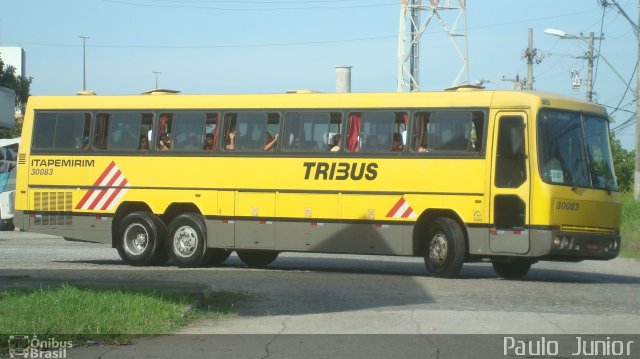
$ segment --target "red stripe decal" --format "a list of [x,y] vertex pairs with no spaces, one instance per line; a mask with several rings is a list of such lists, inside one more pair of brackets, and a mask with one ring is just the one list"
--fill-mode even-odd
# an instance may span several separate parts
[[387,217],[393,217],[395,213],[398,209],[404,205],[405,201],[404,197],[401,197],[401,198],[396,204],[389,212],[386,216]]
[[[94,182],[93,186],[98,186],[104,179],[113,168],[115,165],[115,161],[112,161],[108,166],[102,173],[98,179]],[[94,190],[89,190],[83,197],[75,208],[78,209],[82,208],[87,200],[89,199],[94,192]]]
[[[93,201],[90,205],[88,209],[93,209],[97,206],[100,201],[108,191],[108,189],[101,189],[100,191],[99,189],[99,194]],[[118,170],[105,186],[109,187],[113,185],[113,184],[118,178],[121,174],[122,173]]]
[[122,187],[120,188],[115,189],[111,195],[103,205],[100,209],[103,210],[107,209],[108,207],[117,195],[122,191],[123,187],[127,185],[128,182],[125,177],[123,180],[118,186]]

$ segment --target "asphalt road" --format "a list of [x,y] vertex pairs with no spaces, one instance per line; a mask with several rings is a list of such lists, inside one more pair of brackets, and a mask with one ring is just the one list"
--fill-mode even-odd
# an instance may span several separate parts
[[[541,262],[533,266],[529,274],[521,281],[509,281],[498,278],[488,263],[466,264],[458,279],[441,279],[429,277],[420,258],[284,253],[266,269],[248,269],[234,254],[221,268],[179,269],[173,266],[137,268],[124,265],[115,250],[106,245],[67,242],[58,237],[16,232],[0,232],[0,289],[27,284],[36,285],[66,281],[99,286],[143,286],[179,291],[228,291],[241,294],[235,306],[239,316],[230,319],[201,321],[181,330],[179,334],[137,340],[135,345],[120,347],[105,346],[73,349],[67,357],[133,358],[138,357],[298,357],[302,356],[321,357],[384,357],[394,356],[415,357],[463,358],[485,347],[488,357],[501,357],[505,336],[523,336],[568,342],[563,348],[573,348],[576,335],[592,334],[597,338],[636,338],[634,346],[640,344],[640,262],[628,259],[574,263]],[[640,347],[635,347],[632,357],[640,357]],[[495,334],[487,336],[476,336],[468,334]],[[433,334],[458,334],[440,336]]]

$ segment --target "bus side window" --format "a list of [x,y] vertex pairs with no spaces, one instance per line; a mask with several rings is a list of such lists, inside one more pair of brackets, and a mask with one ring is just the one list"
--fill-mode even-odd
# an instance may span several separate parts
[[228,151],[232,151],[236,149],[237,129],[237,113],[228,113],[224,115],[224,138],[222,142],[223,149]]
[[93,147],[96,149],[102,149],[106,150],[108,141],[111,116],[110,114],[99,113],[96,117],[95,132]]
[[151,137],[153,121],[153,114],[149,113],[142,113],[141,116],[141,120],[140,127],[138,133],[139,142],[137,150],[148,150],[151,148],[149,144],[151,141]]
[[203,150],[208,151],[213,151],[216,149],[219,139],[219,119],[220,117],[218,113],[207,113],[205,123],[205,137],[203,145]]
[[205,137],[206,118],[204,113],[198,112],[191,112],[181,111],[173,113],[172,124],[173,126],[171,132],[172,149],[183,151],[193,151],[202,150]]
[[254,111],[237,112],[235,144],[235,149],[245,151],[263,151],[273,149],[277,141],[275,135],[269,133],[268,123],[271,122],[271,130],[277,134],[279,130],[279,114]]
[[362,113],[357,112],[353,112],[348,115],[347,130],[347,134],[346,138],[345,149],[350,152],[355,152],[359,151],[362,144],[361,134],[362,120]]
[[[338,150],[340,146],[341,114],[336,112],[289,112],[285,114],[283,137],[281,148],[286,151],[301,151],[310,152],[329,151],[333,149]],[[337,138],[338,144],[333,143]]]
[[395,118],[392,137],[391,140],[391,152],[401,152],[405,150],[406,146],[407,126],[409,119],[409,114],[405,112],[395,112]]
[[140,113],[126,112],[117,112],[111,115],[111,126],[110,138],[108,142],[108,148],[111,150],[137,150],[140,144],[140,136],[142,120],[142,117]]
[[526,158],[524,144],[525,146],[524,118],[517,116],[505,116],[500,118],[496,158],[495,181],[495,186],[499,188],[517,188],[526,181],[527,176],[526,171]]
[[157,145],[157,149],[162,150],[170,150],[172,147],[172,140],[171,136],[173,121],[173,114],[167,113],[161,113],[158,128]]
[[405,113],[400,112],[396,113],[392,112],[370,111],[371,112],[355,113],[350,114],[347,144],[347,151],[380,152],[402,151],[403,147],[402,133],[404,126],[404,117]]
[[265,134],[263,151],[274,151],[278,146],[279,141],[280,123],[280,114],[276,113],[269,113],[267,117],[267,124]]
[[417,112],[414,116],[413,136],[412,145],[412,149],[417,152],[421,152],[421,153],[430,151],[429,140],[429,133],[430,125],[429,123],[431,114],[428,112]]
[[484,145],[485,117],[485,113],[482,111],[472,111],[472,131],[470,136],[472,144],[472,150],[474,151],[484,153]]
[[36,123],[34,129],[33,147],[41,149],[51,148],[69,150],[84,150],[88,148],[91,119],[91,115],[87,113],[44,113],[36,115]]

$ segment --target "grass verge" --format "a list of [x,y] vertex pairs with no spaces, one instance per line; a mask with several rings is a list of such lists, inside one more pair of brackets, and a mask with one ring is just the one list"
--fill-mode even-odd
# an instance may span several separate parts
[[621,225],[622,243],[620,256],[630,258],[640,259],[640,201],[634,201],[632,193],[624,193],[622,199],[622,221]]
[[40,339],[53,337],[58,341],[72,341],[76,346],[91,341],[103,341],[109,343],[126,343],[134,336],[170,333],[196,319],[234,316],[233,304],[240,296],[230,293],[214,293],[206,301],[193,295],[177,294],[168,294],[150,290],[140,291],[117,289],[83,289],[64,284],[61,288],[46,290],[13,290],[0,292],[0,352],[7,352],[9,335],[37,335]]

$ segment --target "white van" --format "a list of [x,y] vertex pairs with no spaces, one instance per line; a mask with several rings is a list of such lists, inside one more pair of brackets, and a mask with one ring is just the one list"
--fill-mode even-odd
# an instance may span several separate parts
[[15,168],[20,138],[12,139],[0,139],[0,231],[13,230],[14,228],[13,222],[15,197],[16,177],[16,173]]

